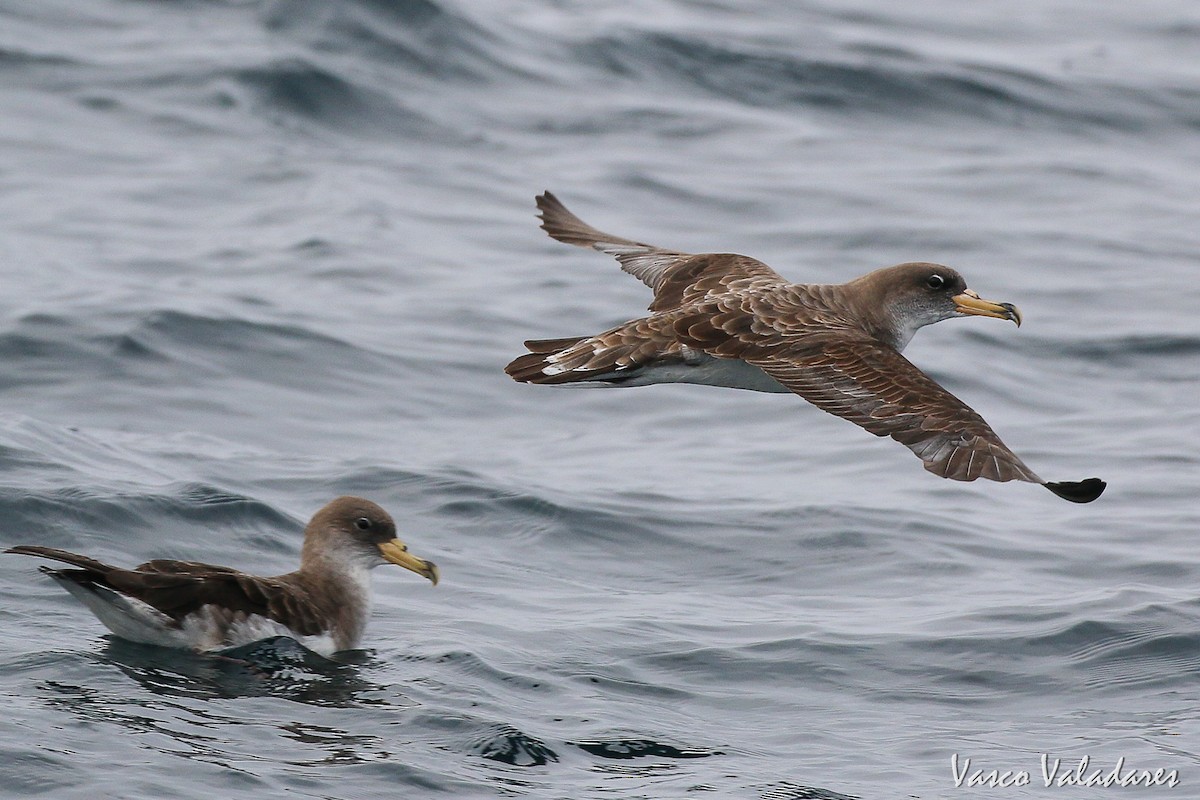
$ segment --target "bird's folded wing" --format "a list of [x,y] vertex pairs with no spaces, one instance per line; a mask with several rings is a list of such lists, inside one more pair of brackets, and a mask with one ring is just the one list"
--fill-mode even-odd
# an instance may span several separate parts
[[116,568],[96,559],[56,548],[34,545],[19,545],[7,549],[5,553],[21,554],[50,559],[72,565],[90,573],[102,573]]
[[197,562],[183,561],[171,559],[156,559],[141,564],[134,568],[136,572],[182,576],[193,575],[197,576],[232,575],[243,574],[233,568]]
[[301,635],[315,635],[323,631],[317,608],[301,585],[284,576],[273,578],[252,576],[227,567],[166,559],[150,561],[133,569],[119,568],[86,556],[55,548],[23,545],[11,548],[7,552],[42,557],[66,563],[77,569],[57,571],[60,576],[84,585],[98,584],[146,603],[177,622],[209,605],[221,613],[229,612],[260,616],[280,622]]
[[155,560],[131,570],[115,569],[104,575],[104,582],[112,588],[147,603],[177,621],[207,606],[224,611],[260,616],[279,622],[302,636],[320,634],[323,629],[317,609],[301,586],[283,578],[260,577],[246,574],[230,568],[194,562]]

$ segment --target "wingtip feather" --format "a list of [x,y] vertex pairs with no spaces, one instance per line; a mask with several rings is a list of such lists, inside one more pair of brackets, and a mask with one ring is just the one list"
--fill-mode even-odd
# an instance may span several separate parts
[[1107,485],[1106,481],[1094,477],[1077,482],[1048,482],[1043,485],[1058,496],[1071,502],[1080,503],[1089,503],[1101,496]]

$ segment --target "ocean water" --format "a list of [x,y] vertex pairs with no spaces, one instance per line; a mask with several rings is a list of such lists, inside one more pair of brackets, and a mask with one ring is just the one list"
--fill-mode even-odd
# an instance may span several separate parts
[[[1073,0],[964,3],[506,0],[277,0],[0,0],[0,545],[39,542],[131,565],[155,556],[203,560],[270,574],[294,568],[304,520],[338,493],[364,494],[392,511],[413,551],[442,566],[440,586],[382,569],[363,650],[333,664],[280,641],[253,648],[258,668],[120,642],[22,556],[0,557],[0,796],[63,798],[689,798],[1196,797],[1200,791],[1200,288],[1200,8],[1181,0],[1097,4]],[[1108,492],[1092,505],[1069,505],[1037,486],[937,480],[906,451],[789,397],[679,385],[595,392],[516,385],[501,370],[525,339],[591,333],[641,314],[649,293],[604,256],[556,244],[537,229],[532,196],[547,188],[602,230],[685,250],[746,252],[798,281],[837,282],[912,258],[953,264],[982,296],[1019,305],[1025,325],[961,319],[921,330],[905,354],[982,413],[1011,447],[1048,480],[1108,479]],[[1060,772],[1165,769],[1177,787],[1044,787],[1041,754]],[[1031,785],[972,789],[954,783],[968,758],[971,771],[1028,772]]]

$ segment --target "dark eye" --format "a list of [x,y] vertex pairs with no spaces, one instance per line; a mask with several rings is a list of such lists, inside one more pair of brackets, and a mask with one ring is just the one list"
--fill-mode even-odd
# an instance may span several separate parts
[[368,530],[373,526],[370,520],[364,517],[356,519],[354,523],[356,528],[360,530]]
[[928,287],[935,290],[944,288],[946,284],[946,280],[939,274],[936,273],[929,276],[926,281]]

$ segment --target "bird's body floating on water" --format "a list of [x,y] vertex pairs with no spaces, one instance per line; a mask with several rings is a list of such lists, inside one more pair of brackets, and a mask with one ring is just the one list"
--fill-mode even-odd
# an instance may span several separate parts
[[438,569],[432,562],[414,557],[396,536],[395,524],[389,514],[375,503],[358,497],[339,497],[316,513],[306,528],[299,570],[275,577],[256,577],[227,567],[175,560],[153,560],[131,569],[111,566],[89,557],[53,548],[28,545],[15,546],[6,552],[42,557],[72,565],[69,569],[41,568],[89,608],[116,636],[141,643],[202,651],[232,647],[283,634],[324,655],[357,647],[370,612],[370,569],[386,563],[399,565],[438,583]]
[[1040,484],[1069,501],[1084,503],[1097,499],[1107,484],[1096,477],[1077,482],[1046,482],[1031,470],[998,437],[982,417],[900,354],[919,327],[956,316],[979,315],[1022,322],[1014,305],[982,300],[953,268],[921,261],[880,269],[841,285],[791,284],[762,262],[737,254],[686,254],[606,234],[577,219],[551,192],[537,197],[543,229],[555,240],[607,253],[654,291],[651,314],[595,335],[525,342],[530,352],[513,360],[505,370],[516,381],[544,384],[593,384],[634,387],[659,383],[694,383],[769,392],[790,392],[879,436],[889,436],[910,448],[932,473],[955,480],[1020,480]]

